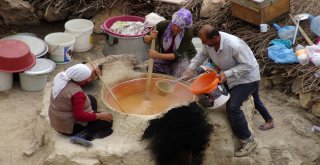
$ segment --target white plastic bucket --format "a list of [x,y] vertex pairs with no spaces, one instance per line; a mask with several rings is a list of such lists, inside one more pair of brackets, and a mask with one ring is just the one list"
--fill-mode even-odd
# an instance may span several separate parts
[[11,73],[4,72],[0,72],[0,91],[4,91],[8,90],[12,88],[13,80],[13,74]]
[[48,74],[55,69],[56,65],[54,62],[48,59],[41,58],[37,58],[39,59],[36,59],[36,64],[31,68],[23,72],[19,73],[20,81],[21,88],[26,91],[39,91],[44,89],[46,85],[47,81]]
[[75,41],[75,37],[72,35],[67,33],[59,32],[55,32],[57,33],[52,33],[47,35],[45,38],[45,42],[48,44],[49,48],[49,58],[53,61],[58,64],[62,64],[71,62],[72,60],[72,53]]
[[19,73],[20,81],[21,88],[26,91],[39,91],[44,89],[46,85],[47,81],[48,74],[40,75],[28,75],[24,73]]
[[92,21],[85,19],[72,19],[74,20],[69,20],[69,21],[65,23],[65,32],[68,33],[69,33],[75,36],[74,52],[83,52],[87,51],[91,49],[93,44],[93,36],[92,38],[93,29],[94,25]]
[[213,90],[209,93],[197,95],[197,97],[198,103],[199,103],[204,107],[210,110],[213,110],[218,108],[225,104],[229,99],[230,98],[230,94],[229,94],[227,89],[226,88],[223,84],[219,84],[216,89]]

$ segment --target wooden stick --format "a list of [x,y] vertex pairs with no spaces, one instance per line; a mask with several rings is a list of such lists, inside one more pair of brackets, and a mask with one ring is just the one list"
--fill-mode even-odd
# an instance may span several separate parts
[[[145,95],[144,99],[147,100],[151,99],[150,98],[151,88],[151,83],[153,68],[153,64],[154,62],[153,58],[149,57],[148,64],[148,70],[147,77],[146,88]],[[156,39],[153,39],[151,45],[151,50],[154,50],[155,49],[155,45]],[[155,31],[156,29],[156,25],[154,29]]]
[[312,41],[305,32],[300,25],[299,26],[295,19],[290,13],[289,15],[294,24],[299,27],[299,30],[304,37],[307,42],[310,46],[314,44],[313,43]]
[[[112,96],[115,100],[121,111],[122,112],[124,112],[123,108],[114,94],[110,89],[107,84],[105,80],[104,82],[104,80],[101,76],[100,74],[97,74],[100,79],[103,83],[105,87],[106,87],[108,91]],[[89,57],[87,57],[88,61],[93,68],[94,69],[96,69],[96,67]]]

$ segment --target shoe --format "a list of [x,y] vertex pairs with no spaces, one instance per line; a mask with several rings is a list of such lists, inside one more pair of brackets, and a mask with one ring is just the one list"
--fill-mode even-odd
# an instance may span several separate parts
[[72,138],[70,139],[72,143],[78,144],[82,145],[86,147],[91,147],[92,145],[93,144],[89,141],[83,138],[76,136],[72,136],[74,137],[70,137]]
[[269,124],[271,123],[264,123],[266,124],[262,124],[259,128],[259,129],[264,131],[267,130],[271,129],[275,127],[273,123]]
[[253,141],[244,143],[242,145],[234,154],[234,156],[239,157],[245,156],[249,154],[257,147],[258,143],[257,141],[253,139]]

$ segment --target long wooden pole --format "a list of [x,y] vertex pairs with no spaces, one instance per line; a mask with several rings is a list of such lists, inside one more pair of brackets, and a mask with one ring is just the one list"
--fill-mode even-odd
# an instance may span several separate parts
[[[112,96],[116,102],[119,107],[122,113],[123,112],[124,112],[123,108],[114,94],[110,89],[106,82],[101,76],[100,74],[97,74],[99,78],[103,83],[105,87],[106,87],[108,91]],[[89,57],[87,57],[87,58],[88,61],[94,70],[96,67]]]
[[298,25],[299,30],[304,37],[307,42],[310,46],[314,44],[313,43],[312,41],[305,32],[302,28],[296,21],[294,17],[290,14],[289,15],[290,17],[293,22],[297,27]]
[[[151,82],[153,69],[153,65],[154,61],[153,58],[149,57],[148,64],[148,70],[147,77],[146,88],[145,95],[144,99],[146,100],[150,100],[151,90]],[[156,39],[153,39],[151,45],[151,50],[154,50],[155,49],[155,45]],[[155,28],[154,30],[156,30],[156,25]]]

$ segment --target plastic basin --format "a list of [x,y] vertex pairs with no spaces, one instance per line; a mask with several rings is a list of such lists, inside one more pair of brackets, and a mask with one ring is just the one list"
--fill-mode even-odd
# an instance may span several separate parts
[[35,56],[32,54],[28,45],[21,41],[12,39],[6,39],[4,40],[0,40],[0,71],[5,72],[20,72],[28,69],[32,67],[35,63]]

